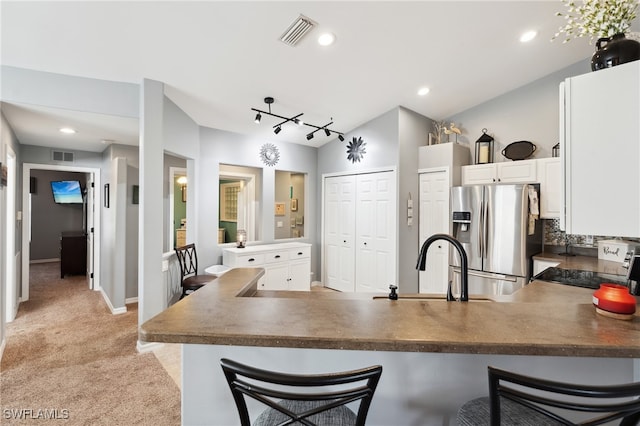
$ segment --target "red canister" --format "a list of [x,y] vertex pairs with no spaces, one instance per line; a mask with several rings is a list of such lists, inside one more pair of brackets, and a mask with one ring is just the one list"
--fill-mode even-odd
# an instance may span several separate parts
[[602,283],[599,289],[593,293],[593,304],[598,308],[605,311],[617,314],[634,314],[636,310],[636,299],[629,293],[629,289],[625,286],[611,283]]

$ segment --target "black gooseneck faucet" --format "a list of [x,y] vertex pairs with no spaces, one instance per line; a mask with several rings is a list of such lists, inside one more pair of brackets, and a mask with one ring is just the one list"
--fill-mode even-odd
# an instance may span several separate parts
[[[426,257],[429,246],[434,242],[438,240],[444,240],[450,242],[455,247],[459,254],[461,261],[461,288],[460,301],[464,302],[468,301],[468,261],[466,253],[461,243],[453,237],[447,234],[435,234],[425,240],[422,246],[419,254],[416,269],[424,271],[426,267]],[[448,283],[447,301],[454,301],[456,300],[452,293],[451,282]]]

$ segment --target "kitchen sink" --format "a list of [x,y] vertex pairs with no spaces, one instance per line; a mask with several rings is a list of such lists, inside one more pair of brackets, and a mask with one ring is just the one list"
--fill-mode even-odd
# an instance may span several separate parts
[[[446,295],[414,294],[398,294],[398,300],[423,301],[446,301]],[[487,296],[483,295],[470,295],[468,302],[494,302],[494,300]],[[388,296],[381,295],[379,296],[373,296],[373,300],[390,300]]]

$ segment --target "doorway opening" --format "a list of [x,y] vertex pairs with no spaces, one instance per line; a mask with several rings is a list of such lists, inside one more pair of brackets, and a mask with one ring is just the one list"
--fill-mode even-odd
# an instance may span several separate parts
[[22,240],[22,294],[21,301],[29,300],[29,266],[31,262],[32,218],[32,207],[30,189],[30,179],[32,170],[43,170],[67,172],[78,172],[87,174],[86,202],[84,203],[83,222],[83,227],[86,231],[87,251],[87,282],[90,289],[100,290],[100,222],[101,211],[99,199],[101,192],[94,189],[101,187],[100,168],[23,163],[23,217]]

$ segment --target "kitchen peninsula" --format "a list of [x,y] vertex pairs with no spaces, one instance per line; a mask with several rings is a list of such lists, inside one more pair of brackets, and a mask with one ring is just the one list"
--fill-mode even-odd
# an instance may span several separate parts
[[535,375],[573,381],[612,383],[639,380],[638,363],[640,356],[640,320],[637,315],[628,322],[596,315],[591,299],[592,290],[536,281],[510,296],[500,296],[491,301],[447,302],[440,300],[390,300],[372,295],[326,292],[256,292],[256,285],[263,269],[235,269],[143,324],[140,330],[140,340],[151,342],[183,343],[182,424],[237,424],[237,413],[219,364],[219,358],[226,357],[268,369],[301,373],[343,370],[376,364],[383,365],[383,374],[370,411],[368,425],[406,424],[455,424],[455,412],[465,401],[487,393],[486,365],[491,365]]

